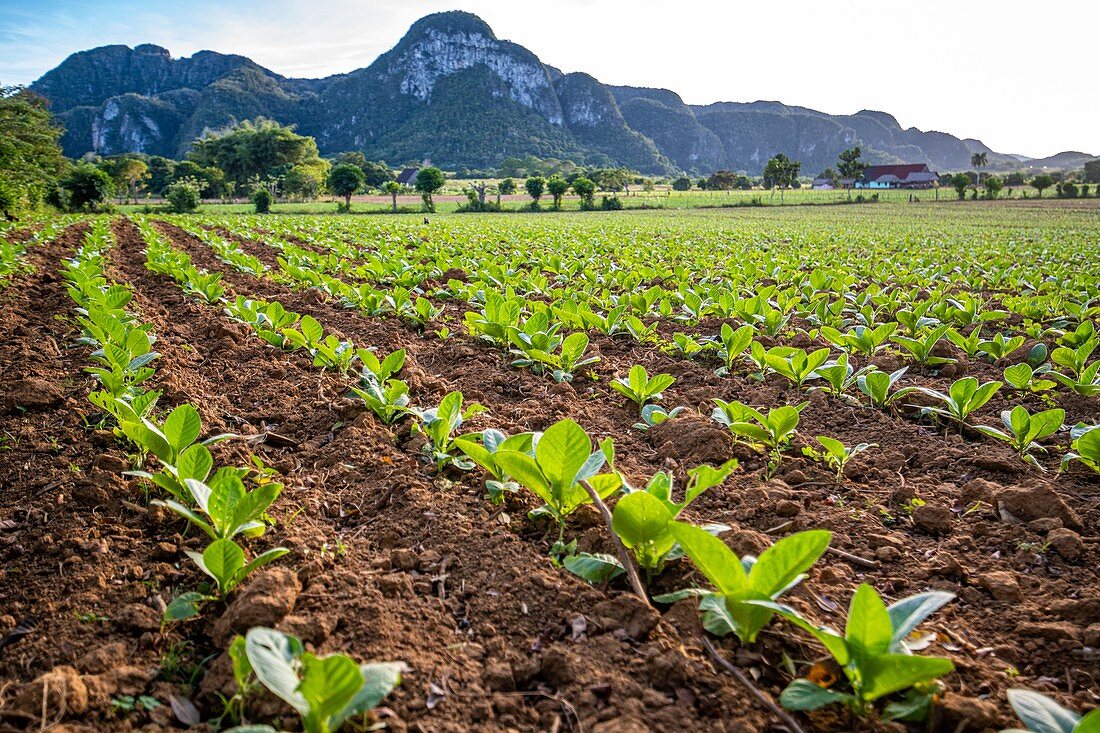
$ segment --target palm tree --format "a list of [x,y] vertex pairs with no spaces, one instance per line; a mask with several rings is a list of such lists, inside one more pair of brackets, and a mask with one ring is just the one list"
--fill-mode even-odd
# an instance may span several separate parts
[[976,152],[971,155],[970,164],[977,170],[977,184],[981,184],[981,177],[980,168],[984,167],[988,165],[988,158],[986,152]]

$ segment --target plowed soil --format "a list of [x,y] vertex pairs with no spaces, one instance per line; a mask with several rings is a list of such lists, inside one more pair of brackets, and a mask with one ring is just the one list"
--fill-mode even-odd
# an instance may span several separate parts
[[[203,620],[161,628],[162,605],[202,578],[182,552],[204,544],[182,521],[151,505],[142,483],[122,475],[133,463],[85,398],[95,388],[58,267],[82,240],[84,224],[29,252],[31,271],[0,292],[0,730],[163,730],[216,719],[234,686],[224,651],[233,634],[260,622],[293,632],[322,652],[344,651],[361,660],[404,660],[410,671],[376,716],[395,731],[757,731],[785,729],[779,719],[707,655],[694,600],[648,610],[621,580],[599,589],[554,566],[546,554],[555,532],[525,519],[534,502],[518,495],[499,508],[486,501],[481,471],[435,473],[404,424],[387,428],[347,392],[347,380],[315,368],[307,355],[279,351],[145,267],[140,234],[127,219],[117,219],[107,277],[134,290],[133,312],[154,325],[161,405],[196,404],[207,432],[242,435],[215,448],[217,465],[245,465],[253,453],[279,472],[286,489],[275,506],[276,525],[249,548],[283,545],[293,552],[251,583],[228,608],[209,606]],[[676,359],[652,347],[591,334],[600,361],[589,376],[565,385],[508,365],[504,355],[463,335],[461,304],[448,304],[444,320],[456,334],[446,341],[392,319],[368,318],[318,294],[232,271],[198,240],[165,222],[162,231],[199,266],[223,273],[228,294],[277,300],[358,345],[408,349],[405,378],[418,404],[435,404],[452,389],[490,409],[463,429],[539,430],[564,417],[575,419],[595,438],[615,437],[619,469],[636,485],[661,468],[676,472],[737,457],[742,464],[730,480],[691,505],[691,519],[729,523],[728,544],[739,553],[758,553],[776,538],[803,528],[830,528],[840,554],[826,556],[788,600],[825,624],[842,627],[848,600],[859,582],[870,582],[890,600],[930,589],[952,590],[958,597],[922,627],[936,634],[927,652],[951,657],[957,668],[927,730],[988,732],[1011,723],[1003,692],[1012,685],[1044,690],[1079,710],[1097,706],[1100,686],[1099,480],[1080,471],[1042,473],[1021,463],[1007,446],[901,415],[804,394],[778,378],[717,377],[711,364]],[[775,478],[765,478],[765,459],[737,445],[709,416],[713,397],[772,407],[808,399],[795,445]],[[788,657],[800,673],[823,653],[799,634],[777,622],[749,649],[730,638],[716,641],[720,653],[774,700],[792,677]],[[684,416],[645,433],[633,428],[637,410],[607,386],[636,363],[677,377],[663,402],[687,407]],[[817,434],[879,445],[852,464],[843,483],[799,451]],[[899,725],[855,719],[832,711],[797,718],[804,730],[900,730]],[[583,550],[613,552],[596,511],[580,511],[568,528]],[[961,375],[998,379],[1003,365],[966,362],[918,382],[942,388]],[[685,562],[667,570],[650,589],[658,593],[705,582]],[[249,719],[295,726],[288,710],[262,696],[249,704]],[[1096,399],[1059,396],[1069,423],[1098,421]],[[1011,399],[1001,394],[981,411],[981,421],[992,425]],[[162,706],[128,711],[123,696],[153,695]],[[273,264],[273,253],[260,242],[241,241],[246,250]],[[897,357],[882,357],[881,368],[898,368]],[[1055,453],[1040,462],[1056,470]]]

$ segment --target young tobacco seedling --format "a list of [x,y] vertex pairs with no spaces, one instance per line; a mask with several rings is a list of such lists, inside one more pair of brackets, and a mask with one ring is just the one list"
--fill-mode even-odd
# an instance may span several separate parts
[[1071,452],[1066,454],[1061,461],[1061,470],[1065,470],[1069,463],[1076,460],[1096,472],[1100,474],[1100,426],[1084,426],[1078,425],[1071,430]]
[[963,424],[969,416],[988,402],[1003,384],[997,380],[980,384],[975,377],[965,377],[955,381],[951,386],[947,394],[930,388],[916,386],[915,391],[922,393],[943,403],[943,408],[925,407],[920,410],[921,415],[933,415],[946,418]]
[[771,456],[767,471],[769,477],[774,474],[781,461],[781,451],[788,445],[795,434],[801,412],[809,403],[804,402],[794,406],[787,405],[772,409],[765,415],[761,412],[739,402],[727,402],[715,398],[716,407],[711,414],[712,419],[726,426],[736,438],[741,439],[756,450],[770,452]]
[[822,461],[836,470],[836,480],[839,485],[844,479],[844,471],[847,465],[854,457],[871,448],[879,446],[873,443],[860,443],[850,448],[846,446],[840,441],[827,436],[816,436],[816,440],[822,445],[824,451],[818,451],[809,446],[803,447],[803,454],[817,461]]
[[775,347],[767,352],[765,359],[767,365],[775,372],[788,379],[801,389],[806,382],[817,377],[815,370],[826,362],[831,350],[827,347],[808,353],[804,350],[790,347]]
[[1038,441],[1050,436],[1061,428],[1065,417],[1065,411],[1060,408],[1049,409],[1032,415],[1023,405],[1018,405],[1010,411],[1002,411],[1001,418],[1008,432],[988,426],[976,426],[977,431],[1008,443],[1021,458],[1035,466],[1041,468],[1036,459],[1031,454],[1031,450],[1043,450]]
[[883,347],[889,337],[894,333],[898,324],[894,322],[887,322],[873,328],[862,325],[856,325],[852,330],[845,333],[829,326],[823,326],[820,330],[821,336],[835,346],[845,352],[854,351],[867,355],[873,355]]
[[545,507],[531,514],[548,513],[559,525],[559,543],[563,537],[566,518],[580,506],[592,501],[581,482],[587,482],[601,499],[611,495],[621,486],[621,480],[617,473],[598,474],[614,450],[610,440],[604,441],[595,451],[587,433],[574,421],[566,419],[552,425],[534,441],[535,445],[534,455],[514,450],[497,450],[496,461],[505,474],[512,476],[516,482],[534,493],[545,502]]
[[633,425],[634,428],[645,431],[652,427],[659,425],[675,417],[685,409],[682,405],[674,408],[670,411],[659,405],[653,404],[642,406],[641,413],[641,420]]
[[1003,373],[1005,381],[1014,389],[1023,391],[1025,390],[1037,393],[1050,390],[1057,386],[1055,381],[1040,378],[1049,371],[1049,364],[1046,368],[1034,369],[1029,363],[1023,362],[1005,368]]
[[674,383],[675,379],[670,374],[657,374],[650,378],[644,366],[636,365],[631,368],[627,377],[611,381],[611,387],[636,403],[640,408],[644,408],[647,402],[660,400],[664,390]]
[[236,469],[228,468],[217,471],[208,483],[188,477],[184,482],[198,511],[173,500],[154,501],[153,504],[163,506],[187,519],[213,539],[231,539],[240,534],[250,537],[261,536],[265,530],[264,515],[283,489],[281,483],[265,482],[251,491],[247,491]]
[[185,592],[171,601],[164,611],[164,622],[184,620],[198,615],[201,605],[206,602],[219,599],[225,600],[228,595],[254,571],[291,552],[288,548],[276,547],[264,552],[247,562],[243,549],[231,539],[215,539],[200,553],[188,550],[186,553],[204,573],[214,580],[217,590],[216,597],[196,592]]
[[435,463],[438,472],[451,463],[462,470],[470,470],[475,464],[463,456],[456,455],[459,448],[455,443],[454,435],[463,422],[476,415],[489,410],[483,406],[475,402],[463,411],[463,393],[456,391],[446,395],[437,407],[424,410],[411,408],[420,421],[413,426],[413,433],[423,433],[428,439],[422,451]]
[[[905,598],[887,608],[879,594],[869,584],[861,584],[852,598],[844,636],[829,628],[814,626],[793,609],[773,602],[759,601],[753,603],[779,614],[796,626],[813,635],[826,649],[843,671],[851,688],[851,693],[822,687],[806,679],[797,679],[791,682],[780,696],[781,705],[790,710],[815,710],[834,703],[845,704],[858,714],[866,714],[872,702],[887,695],[932,682],[954,670],[953,662],[947,658],[914,656],[906,645],[906,638],[923,620],[955,597],[952,593],[932,591]],[[887,705],[884,717],[898,719],[912,715],[915,710],[926,709],[930,700],[908,699],[901,703]],[[936,690],[932,689],[923,694],[929,699]]]
[[196,409],[190,403],[184,403],[172,411],[160,426],[148,418],[122,422],[120,428],[124,435],[144,453],[152,453],[162,464],[162,471],[156,474],[143,471],[133,471],[126,474],[147,479],[167,492],[179,502],[188,502],[190,495],[183,482],[189,478],[205,481],[213,467],[213,460],[209,450],[206,446],[235,436],[228,434],[215,435],[201,442],[196,442],[202,430],[201,420]]
[[701,598],[700,609],[703,613],[703,625],[710,632],[720,636],[733,633],[745,644],[753,643],[759,633],[773,618],[776,611],[750,601],[773,601],[804,580],[806,572],[826,550],[831,540],[831,533],[823,530],[813,530],[796,533],[780,540],[766,550],[757,558],[746,556],[739,558],[722,540],[703,529],[681,522],[671,522],[670,532],[683,551],[704,576],[715,586],[716,590],[690,589],[655,597],[656,602],[671,603],[693,596]]
[[921,338],[915,338],[906,336],[894,335],[894,341],[905,348],[917,361],[922,366],[939,366],[953,363],[957,360],[951,358],[934,356],[932,353],[936,346],[948,331],[949,326],[941,325],[932,329]]
[[904,367],[891,373],[873,370],[856,378],[857,388],[868,397],[872,406],[879,409],[884,409],[898,399],[910,393],[913,388],[907,388],[891,393],[890,390],[893,386],[906,372],[909,367]]
[[706,345],[718,353],[724,363],[716,372],[721,376],[727,376],[732,373],[736,362],[753,342],[754,328],[749,323],[734,330],[729,324],[723,324],[717,337],[706,340]]
[[497,460],[497,452],[503,450],[510,450],[532,455],[535,433],[527,432],[509,436],[496,429],[487,429],[479,433],[464,435],[455,439],[455,446],[465,454],[472,461],[486,470],[492,478],[486,480],[486,488],[492,504],[499,504],[503,501],[505,492],[514,493],[521,487],[506,472]]
[[371,379],[379,383],[383,383],[397,374],[403,367],[407,353],[403,348],[390,353],[380,360],[373,350],[364,348],[357,348],[354,353],[363,366],[362,371],[361,381]]
[[1007,695],[1010,704],[1016,714],[1026,727],[1025,729],[1006,729],[1001,733],[1100,733],[1100,709],[1095,709],[1083,716],[1063,707],[1049,697],[1029,690],[1016,688],[1008,690]]
[[[319,657],[306,651],[301,641],[295,637],[265,627],[256,627],[249,630],[244,639],[245,661],[241,663],[241,672],[247,680],[253,673],[262,685],[293,708],[300,716],[303,730],[307,733],[336,733],[350,719],[363,715],[378,706],[399,683],[408,666],[400,662],[358,664],[350,657],[340,653]],[[276,728],[260,725],[231,729],[244,733],[276,733]]]
[[810,391],[821,390],[834,397],[853,401],[856,401],[845,393],[858,383],[859,379],[875,370],[874,365],[867,365],[856,371],[850,364],[847,353],[841,353],[837,359],[817,368],[816,375],[824,381],[827,385],[813,388]]
[[381,383],[371,378],[362,381],[362,387],[350,387],[351,392],[363,400],[368,407],[384,424],[391,425],[407,415],[409,411],[409,389],[406,382],[396,379],[388,379]]
[[[666,562],[682,556],[671,530],[673,522],[692,501],[709,489],[722,483],[738,465],[736,460],[731,460],[716,469],[705,465],[689,471],[689,479],[682,503],[673,501],[673,477],[669,473],[662,471],[655,474],[641,491],[632,491],[619,499],[612,513],[612,529],[623,543],[632,553],[639,566],[649,578],[661,572]],[[595,556],[582,553],[563,560],[564,567],[592,582],[601,581],[607,572],[596,561],[608,562],[605,556]],[[708,525],[705,530],[715,533],[729,530],[725,525]],[[622,571],[622,566],[617,559],[611,558],[610,563]],[[594,565],[597,570],[594,577],[588,572]]]
[[984,354],[995,361],[1006,357],[1021,347],[1026,339],[1023,335],[1007,338],[1002,334],[996,334],[993,339],[986,341],[982,341],[979,345],[979,353]]

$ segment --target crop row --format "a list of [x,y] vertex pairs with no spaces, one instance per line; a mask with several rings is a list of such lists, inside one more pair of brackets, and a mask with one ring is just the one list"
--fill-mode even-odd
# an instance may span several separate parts
[[[652,599],[663,604],[697,595],[705,628],[718,635],[734,634],[747,644],[777,615],[815,637],[831,653],[848,678],[850,693],[826,689],[804,679],[795,680],[780,698],[789,709],[807,710],[838,702],[865,714],[876,700],[905,690],[907,695],[886,705],[885,716],[905,720],[922,719],[941,688],[937,680],[953,668],[948,659],[913,656],[908,636],[922,620],[951,600],[951,593],[925,592],[887,607],[873,587],[863,584],[853,597],[844,634],[814,624],[778,599],[801,581],[829,545],[830,533],[813,530],[785,537],[757,558],[737,556],[717,537],[729,527],[681,522],[681,513],[697,496],[722,483],[737,466],[736,460],[717,468],[704,465],[690,471],[683,502],[674,502],[673,476],[660,471],[637,489],[616,469],[614,443],[609,437],[596,446],[581,426],[565,419],[541,431],[509,435],[494,429],[461,434],[464,421],[485,408],[464,405],[461,393],[451,392],[436,407],[413,406],[406,383],[397,378],[405,362],[403,350],[379,358],[373,351],[337,338],[313,317],[290,312],[279,303],[238,297],[230,302],[203,286],[213,276],[193,269],[186,254],[174,249],[153,227],[143,226],[150,268],[165,273],[207,302],[223,302],[226,313],[249,326],[268,344],[291,351],[306,350],[316,366],[352,375],[350,388],[387,425],[413,417],[413,430],[426,436],[423,452],[437,469],[482,467],[487,472],[486,493],[496,502],[509,492],[528,491],[544,503],[529,513],[533,520],[551,519],[558,527],[558,539],[550,549],[554,561],[591,582],[607,582],[624,573],[645,603],[650,602],[638,571],[651,579],[673,560],[687,556],[717,590],[690,589]],[[741,403],[717,402],[714,416],[739,438],[779,460],[797,427],[801,405],[780,407],[764,413]],[[569,516],[585,504],[596,504],[603,513],[618,556],[576,552],[576,543],[564,541]],[[672,382],[670,375],[650,375],[637,366],[613,386],[641,407],[643,426],[676,416],[652,404]],[[1000,385],[962,378],[942,400],[944,407],[929,410],[961,421],[988,400]],[[777,352],[765,352],[765,363],[803,388],[816,369],[828,369],[823,358],[798,350]],[[849,446],[820,435],[821,459],[836,468],[839,481],[850,458],[871,446]],[[1023,412],[1038,428],[1021,453],[1062,425],[1057,409],[1031,416]],[[236,245],[219,238],[215,247],[219,258],[243,272],[250,265]],[[887,389],[899,377],[861,369],[865,394],[875,395],[874,374],[887,376]],[[836,370],[852,378],[846,360]],[[518,335],[501,329],[510,344]],[[560,339],[586,338],[582,332]],[[1025,426],[1020,433],[1026,438],[1033,430]],[[615,498],[613,511],[604,503]]]
[[[182,517],[209,539],[202,552],[186,551],[189,558],[213,581],[197,591],[183,593],[166,606],[165,623],[196,617],[204,603],[223,603],[252,572],[288,553],[285,548],[270,548],[249,560],[240,541],[263,536],[269,523],[268,510],[282,491],[282,485],[272,480],[272,471],[254,456],[250,467],[216,466],[209,445],[237,437],[223,433],[200,440],[203,430],[196,406],[185,402],[168,411],[158,409],[161,392],[146,388],[155,375],[154,364],[160,355],[153,349],[156,339],[151,326],[127,309],[134,295],[126,286],[109,282],[104,272],[104,257],[111,244],[108,219],[93,219],[83,245],[61,270],[76,308],[76,321],[82,332],[78,342],[91,348],[89,372],[101,387],[89,393],[88,400],[102,411],[102,427],[108,428],[136,454],[141,467],[155,460],[155,469],[127,471],[128,476],[143,479],[153,486],[157,497],[151,501]],[[300,640],[270,629],[255,628],[233,640],[230,649],[238,690],[227,702],[221,718],[241,719],[245,699],[260,683],[299,711],[306,731],[337,731],[346,719],[368,713],[401,680],[402,663],[358,664],[342,653],[321,658],[304,651]],[[275,730],[261,726],[248,726],[249,730]]]

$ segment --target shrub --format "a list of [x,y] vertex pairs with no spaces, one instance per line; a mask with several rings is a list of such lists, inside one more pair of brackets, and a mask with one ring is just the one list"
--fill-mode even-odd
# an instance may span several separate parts
[[166,188],[165,195],[169,210],[174,213],[192,213],[198,209],[200,202],[200,185],[194,178],[181,178]]
[[622,201],[616,196],[603,196],[601,200],[601,209],[607,211],[617,211],[623,209]]
[[691,189],[693,185],[691,179],[685,176],[681,176],[673,181],[672,186],[673,190],[680,191],[687,191]]
[[262,187],[256,189],[252,194],[251,199],[257,214],[265,214],[270,213],[272,198],[271,194],[267,188]]

